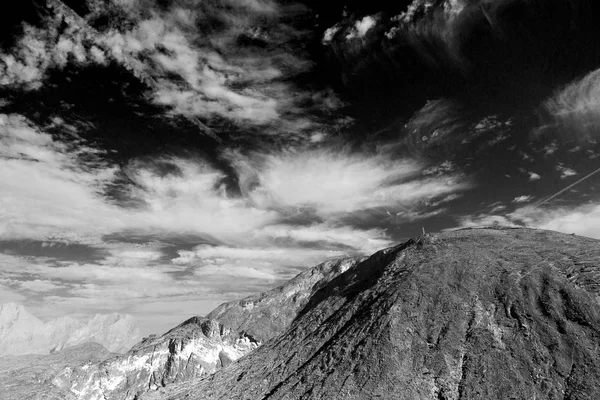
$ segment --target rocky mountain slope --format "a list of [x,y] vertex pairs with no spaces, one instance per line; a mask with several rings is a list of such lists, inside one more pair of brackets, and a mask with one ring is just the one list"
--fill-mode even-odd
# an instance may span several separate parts
[[55,374],[67,366],[79,363],[94,362],[99,362],[114,355],[97,343],[87,343],[73,346],[56,353],[46,355],[0,356],[0,398],[4,400],[78,400],[75,396],[67,390],[63,390],[54,386],[50,383]]
[[380,252],[351,268],[315,293],[288,329],[241,360],[206,378],[168,387],[143,397],[153,399],[386,399],[600,399],[600,241],[547,231],[523,229],[478,229],[443,233],[436,237],[426,236]]
[[0,305],[0,356],[5,355],[46,354],[62,350],[67,347],[89,342],[95,342],[102,345],[112,352],[124,352],[130,349],[140,338],[139,329],[132,316],[116,314],[97,315],[87,322],[82,322],[70,317],[65,317],[52,320],[45,323],[29,313],[23,306],[9,303]]
[[82,400],[129,400],[137,398],[143,393],[177,382],[181,382],[212,373],[258,347],[259,343],[224,326],[217,321],[198,317],[193,317],[160,337],[150,336],[139,343],[128,352],[100,362],[93,361],[76,366],[68,366],[55,375],[51,382],[55,386]]
[[124,355],[111,358],[100,363],[91,363],[63,369],[53,380],[53,384],[84,400],[95,399],[132,399],[143,393],[210,374],[255,349],[263,342],[281,333],[292,321],[314,293],[330,281],[357,263],[361,259],[348,258],[325,262],[303,272],[285,284],[270,291],[221,305],[205,317],[193,317],[160,337],[153,336],[145,339]]

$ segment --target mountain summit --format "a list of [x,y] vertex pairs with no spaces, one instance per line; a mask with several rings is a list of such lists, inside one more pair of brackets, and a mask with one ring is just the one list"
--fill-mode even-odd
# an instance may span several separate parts
[[9,303],[0,305],[0,355],[46,354],[62,350],[64,348],[88,342],[95,342],[100,344],[110,351],[120,353],[129,350],[140,338],[139,330],[132,316],[114,313],[104,315],[98,314],[85,323],[68,316],[52,320],[45,323],[31,314],[21,305]]
[[168,387],[157,393],[148,393],[147,398],[174,399],[376,399],[600,399],[600,241],[547,231],[524,229],[472,229],[425,236],[379,252],[333,279],[313,294],[288,329],[239,361],[204,379]]

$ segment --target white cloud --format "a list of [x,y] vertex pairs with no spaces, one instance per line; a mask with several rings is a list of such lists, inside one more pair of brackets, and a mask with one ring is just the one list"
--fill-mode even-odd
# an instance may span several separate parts
[[[360,20],[356,21],[355,25],[351,30],[345,38],[348,39],[363,38],[367,33],[371,29],[376,25],[377,21],[374,16],[366,16]],[[327,30],[326,33],[327,35]]]
[[563,124],[565,134],[580,140],[584,140],[598,135],[600,124],[600,70],[596,70],[591,72],[581,79],[574,81],[557,92],[544,103],[545,107],[558,123]]
[[566,167],[562,164],[559,163],[556,167],[556,169],[561,175],[561,179],[564,179],[578,174],[576,171],[570,168]]
[[584,206],[574,207],[544,208],[533,209],[529,207],[523,207],[510,214],[511,218],[522,222],[529,226],[537,228],[553,230],[566,233],[573,233],[584,236],[600,239],[600,205],[596,204],[582,205]]
[[461,220],[458,228],[471,228],[487,226],[498,226],[515,227],[519,226],[510,219],[505,216],[500,215],[496,215],[480,214],[481,215],[463,217]]
[[[109,6],[127,15],[128,24],[98,32],[86,25],[83,19],[67,18],[64,25],[61,17],[47,16],[42,29],[25,24],[24,34],[10,53],[0,53],[0,86],[17,86],[33,89],[39,88],[45,79],[46,71],[52,68],[63,68],[69,63],[105,65],[109,60],[120,63],[150,87],[148,97],[156,103],[167,106],[170,114],[183,115],[192,119],[222,117],[239,124],[252,124],[262,127],[254,133],[286,135],[310,135],[310,131],[322,125],[305,116],[303,98],[310,95],[283,78],[307,71],[313,65],[301,49],[288,49],[288,43],[307,34],[284,22],[287,17],[302,12],[300,7],[283,5],[271,0],[250,2],[227,0],[227,10],[209,3],[195,4],[177,1],[165,8],[154,1],[115,2]],[[249,37],[266,42],[268,48],[239,46],[240,37]],[[317,108],[328,109],[330,105],[325,101],[314,103]],[[215,30],[213,20],[219,20],[224,24]],[[119,21],[111,21],[118,26]]]
[[532,200],[532,196],[528,195],[524,195],[516,197],[512,200],[512,202],[517,204],[524,203],[528,202]]
[[416,179],[423,168],[419,163],[411,159],[393,160],[384,155],[370,155],[352,154],[343,150],[322,149],[299,152],[291,152],[279,154],[253,155],[248,158],[238,155],[230,156],[239,173],[242,190],[254,204],[262,208],[282,208],[294,210],[312,209],[318,214],[324,216],[384,208],[389,209],[411,206],[423,200],[466,189],[468,185],[456,176]]
[[260,230],[259,234],[271,239],[286,239],[292,242],[297,242],[307,244],[316,243],[320,243],[324,245],[341,245],[344,247],[357,250],[364,254],[368,254],[391,245],[391,241],[386,236],[385,232],[379,229],[363,230],[359,231],[352,227],[348,226],[338,226],[326,224],[314,224],[307,226],[273,225],[264,228]]
[[78,154],[86,153],[87,149],[84,145],[72,153],[66,145],[53,140],[51,136],[37,129],[22,117],[15,115],[0,115],[0,184],[4,189],[0,195],[0,237],[18,238],[23,237],[51,237],[55,235],[76,240],[82,239],[79,232],[85,236],[102,234],[123,227],[118,218],[120,209],[104,200],[99,193],[115,176],[116,169],[94,159],[94,153],[87,154],[91,161],[83,163],[78,160]]
[[341,28],[338,24],[335,25],[327,29],[324,33],[322,41],[323,44],[327,44],[331,42],[332,41],[334,37]]
[[573,233],[579,235],[600,239],[600,205],[596,203],[575,207],[535,208],[529,205],[521,207],[510,213],[499,215],[482,214],[472,217],[466,217],[461,220],[460,227],[471,227],[497,225],[513,227],[524,226],[534,228],[552,230],[569,234]]
[[532,181],[538,180],[542,178],[541,177],[539,174],[533,172],[529,172],[529,180]]
[[544,154],[547,156],[553,155],[558,149],[557,143],[553,142],[544,147],[543,150]]

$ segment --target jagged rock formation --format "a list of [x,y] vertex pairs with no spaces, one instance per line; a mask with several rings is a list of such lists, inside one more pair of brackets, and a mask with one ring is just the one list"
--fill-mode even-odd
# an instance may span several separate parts
[[214,320],[197,317],[193,317],[160,337],[152,336],[145,339],[124,355],[120,355],[99,363],[91,362],[74,367],[67,367],[54,377],[52,384],[81,400],[129,400],[138,398],[142,393],[174,383],[188,380],[212,373],[258,347],[259,343],[226,327]]
[[378,253],[351,268],[315,293],[288,329],[241,360],[204,379],[172,386],[143,398],[152,399],[357,399],[600,399],[600,241],[552,232],[524,229],[481,229],[459,231],[424,237]]
[[207,318],[215,319],[236,330],[250,335],[263,343],[279,334],[288,327],[313,294],[339,275],[363,260],[359,258],[343,258],[322,263],[301,273],[283,285],[267,292],[247,297],[241,300],[224,303],[208,314]]
[[50,384],[51,380],[55,374],[67,366],[78,363],[93,362],[99,362],[114,355],[98,343],[86,343],[79,345],[73,346],[59,352],[48,355],[5,356],[0,358],[0,397],[4,400],[78,400],[75,396],[67,390],[63,390]]
[[59,351],[67,347],[89,342],[95,342],[102,345],[112,352],[124,352],[130,349],[140,338],[139,329],[133,318],[128,315],[113,314],[103,315],[98,314],[85,323],[70,317],[58,318],[45,323],[26,311],[23,306],[9,303],[0,305],[0,356],[7,355],[44,354]]

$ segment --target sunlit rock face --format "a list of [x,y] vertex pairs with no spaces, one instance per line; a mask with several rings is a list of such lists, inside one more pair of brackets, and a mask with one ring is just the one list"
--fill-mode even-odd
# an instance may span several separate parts
[[600,399],[600,301],[600,241],[548,231],[525,229],[472,229],[416,238],[396,247],[378,252],[365,261],[352,267],[314,293],[288,329],[241,360],[207,378],[169,387],[146,395],[144,399],[246,400],[251,399],[428,399]]
[[23,306],[14,304],[2,304],[0,308],[0,355],[46,354],[62,350],[67,347],[89,342],[95,342],[102,345],[111,352],[122,353],[130,349],[140,338],[139,329],[133,318],[128,315],[113,314],[103,315],[98,314],[86,323],[67,316],[49,321],[45,323],[29,313]]
[[259,343],[224,326],[217,321],[198,317],[193,317],[160,337],[150,336],[132,348],[128,353],[97,363],[91,362],[75,367],[67,367],[54,377],[52,384],[58,388],[66,390],[80,400],[128,400],[133,399],[147,391],[210,374],[258,347]]

